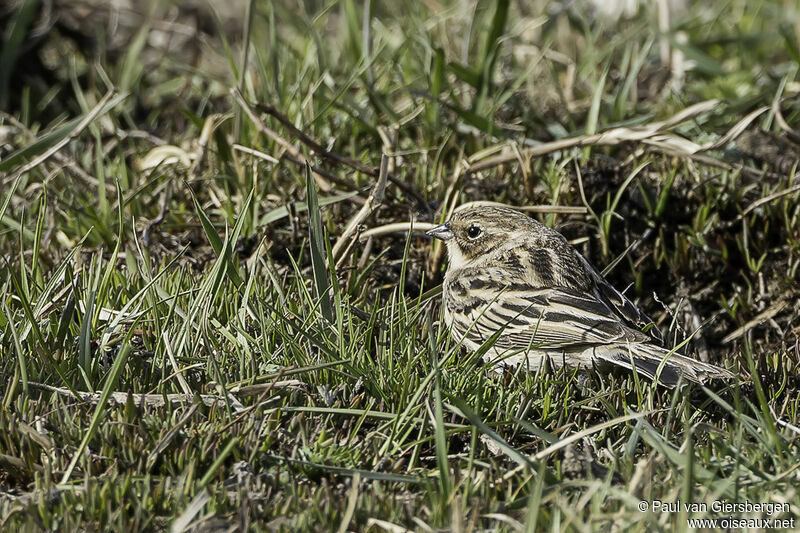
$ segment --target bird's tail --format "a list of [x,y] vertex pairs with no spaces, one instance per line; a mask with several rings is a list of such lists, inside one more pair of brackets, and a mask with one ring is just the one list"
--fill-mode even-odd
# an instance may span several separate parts
[[714,379],[730,379],[734,377],[732,373],[722,368],[690,358],[655,345],[635,343],[625,344],[620,343],[596,348],[595,355],[599,360],[606,361],[630,369],[635,368],[639,374],[668,387],[674,387],[682,376],[684,382],[702,383]]

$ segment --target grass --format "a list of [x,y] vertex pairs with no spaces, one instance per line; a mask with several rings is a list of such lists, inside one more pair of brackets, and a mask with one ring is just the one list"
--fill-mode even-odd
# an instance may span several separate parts
[[[193,11],[124,11],[112,39],[101,8],[90,25],[73,25],[69,6],[44,34],[37,2],[27,0],[3,14],[0,138],[0,530],[485,530],[687,530],[689,518],[800,520],[798,425],[800,190],[797,180],[798,17],[788,3],[730,1],[673,13],[669,32],[659,33],[654,8],[645,7],[625,22],[606,21],[577,4],[454,3],[254,2],[246,14],[219,3]],[[535,208],[531,215],[558,229],[679,341],[689,335],[694,353],[735,371],[742,380],[729,387],[662,389],[624,374],[546,370],[499,373],[451,341],[439,323],[444,251],[418,231],[467,201],[496,201]],[[775,504],[777,509],[714,511],[719,501]],[[381,231],[361,239],[367,229],[413,220],[416,231]],[[654,513],[654,501],[707,504]],[[672,58],[673,71],[660,60],[664,48]]]

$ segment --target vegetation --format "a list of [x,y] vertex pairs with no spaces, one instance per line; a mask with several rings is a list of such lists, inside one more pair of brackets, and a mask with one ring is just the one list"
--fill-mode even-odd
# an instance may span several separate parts
[[[674,8],[668,17],[649,4],[616,20],[581,2],[353,2],[135,2],[133,10],[112,3],[18,0],[3,8],[0,59],[0,530],[372,530],[685,530],[693,518],[786,519],[799,526],[800,186],[796,174],[800,93],[800,14],[793,2],[729,0]],[[443,250],[419,231],[469,201],[496,201],[523,208],[562,232],[680,342],[690,336],[691,351],[742,376],[736,384],[666,390],[623,373],[559,371],[499,372],[452,342],[439,324]],[[719,511],[712,502],[777,504],[775,509]],[[656,513],[655,501],[702,504]]]

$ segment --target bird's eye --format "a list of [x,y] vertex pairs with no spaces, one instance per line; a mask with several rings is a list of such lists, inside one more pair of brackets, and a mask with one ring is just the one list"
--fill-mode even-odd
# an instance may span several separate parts
[[480,236],[482,232],[482,228],[480,226],[476,225],[471,225],[467,230],[467,234],[470,239],[475,239],[479,236]]

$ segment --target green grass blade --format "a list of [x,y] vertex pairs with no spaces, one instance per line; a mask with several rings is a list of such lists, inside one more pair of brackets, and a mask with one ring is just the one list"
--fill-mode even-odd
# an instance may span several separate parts
[[[79,124],[86,119],[87,113],[71,120],[66,123],[56,127],[38,137],[34,142],[12,153],[0,163],[0,172],[8,172],[23,161],[30,159],[38,155],[67,138]],[[96,120],[105,114],[127,98],[127,94],[116,94],[100,109],[95,119]]]
[[316,186],[310,165],[306,164],[306,199],[309,216],[309,242],[314,280],[315,294],[320,302],[320,309],[323,317],[330,323],[335,323],[329,295],[330,283],[327,278],[328,272],[326,258],[327,257],[324,232],[321,220],[321,216]]
[[441,371],[439,365],[439,348],[437,344],[433,326],[432,313],[428,312],[427,317],[429,344],[429,351],[432,361],[435,374],[433,393],[433,420],[436,455],[440,478],[440,482],[443,502],[449,501],[451,488],[447,440],[445,434],[445,427],[442,403],[441,382]]
[[[108,401],[125,366],[131,347],[128,343],[127,337],[117,356],[107,377],[89,426],[86,430],[80,445],[73,455],[68,465],[61,478],[61,483],[66,484],[69,480],[75,467],[83,454],[86,450],[89,442],[100,428]],[[128,336],[132,335],[133,331],[132,329]]]
[[465,418],[482,433],[486,435],[497,444],[501,451],[521,467],[528,468],[533,466],[537,463],[518,451],[512,446],[495,431],[485,424],[477,414],[471,409],[467,405],[462,399],[454,397],[448,398],[452,404],[451,409],[459,415]]

